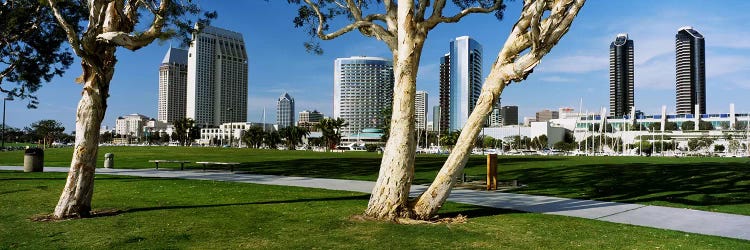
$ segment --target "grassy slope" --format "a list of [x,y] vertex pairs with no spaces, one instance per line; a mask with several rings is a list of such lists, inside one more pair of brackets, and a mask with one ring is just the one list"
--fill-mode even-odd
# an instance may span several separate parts
[[[747,158],[674,158],[646,157],[502,157],[499,161],[499,181],[517,179],[526,187],[512,192],[572,198],[601,200],[669,206],[750,215],[750,165]],[[378,154],[365,152],[323,153],[304,151],[282,151],[217,148],[143,147],[102,147],[99,155],[113,151],[117,168],[153,168],[153,164],[146,162],[152,159],[166,159],[200,161],[232,161],[243,162],[241,170],[253,173],[347,179],[376,180],[380,159]],[[444,161],[446,156],[420,155],[417,159],[414,182],[422,184],[431,182]],[[71,148],[59,149],[50,149],[45,152],[45,166],[67,166],[70,160]],[[475,156],[469,160],[465,172],[471,176],[483,176],[485,172],[484,157]],[[0,165],[22,165],[23,152],[0,152]],[[189,168],[200,168],[192,163]],[[103,157],[99,157],[101,166]]]
[[367,202],[367,196],[359,193],[223,182],[107,176],[97,176],[94,203],[95,209],[114,208],[124,210],[121,214],[114,216],[56,222],[33,222],[27,219],[35,214],[49,213],[55,205],[65,178],[63,173],[34,173],[0,172],[0,246],[14,248],[54,249],[65,248],[265,248],[294,249],[304,248],[411,249],[439,248],[444,249],[467,248],[498,249],[562,249],[577,248],[590,249],[613,248],[643,249],[651,248],[732,249],[750,249],[750,241],[744,241],[559,216],[524,213],[450,203],[446,204],[442,216],[452,216],[459,213],[471,217],[466,224],[412,225],[399,225],[387,223],[351,221],[350,216],[361,213]]

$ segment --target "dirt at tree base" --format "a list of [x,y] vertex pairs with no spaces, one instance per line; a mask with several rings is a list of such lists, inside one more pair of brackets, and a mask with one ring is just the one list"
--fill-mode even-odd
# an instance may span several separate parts
[[38,222],[53,222],[70,220],[91,218],[102,217],[115,216],[123,213],[123,210],[115,209],[102,209],[100,210],[93,210],[89,216],[82,216],[78,215],[64,218],[55,218],[53,214],[40,214],[34,215],[28,219],[31,221]]

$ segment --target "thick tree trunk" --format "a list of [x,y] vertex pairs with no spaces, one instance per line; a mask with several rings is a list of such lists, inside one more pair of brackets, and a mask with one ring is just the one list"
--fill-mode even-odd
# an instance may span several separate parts
[[[83,85],[82,97],[78,105],[76,119],[76,140],[66,184],[54,212],[54,218],[86,217],[90,215],[92,198],[94,186],[94,179],[98,149],[98,142],[101,123],[105,115],[109,86],[114,70],[111,66],[104,70],[98,71],[93,67],[89,66],[86,62],[82,62],[84,74],[82,75]],[[111,55],[115,54],[113,49]]]
[[491,111],[494,104],[504,88],[505,82],[498,72],[493,71],[486,80],[476,106],[471,114],[460,135],[456,145],[453,148],[450,155],[439,172],[435,179],[426,191],[419,196],[414,205],[413,210],[415,218],[425,220],[431,218],[441,207],[449,195],[464,167],[468,159],[475,140],[481,131],[483,122]]
[[391,220],[398,218],[407,218],[412,216],[408,202],[409,194],[414,173],[415,143],[414,135],[415,123],[415,99],[417,70],[424,42],[425,34],[419,32],[413,20],[414,10],[412,1],[406,1],[398,6],[398,48],[394,56],[394,73],[395,79],[393,103],[393,108],[389,138],[382,158],[378,180],[373,190],[365,215],[375,218]]

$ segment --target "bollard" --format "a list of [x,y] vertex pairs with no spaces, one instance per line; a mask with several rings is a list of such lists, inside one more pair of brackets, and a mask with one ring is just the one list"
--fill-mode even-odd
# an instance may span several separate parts
[[490,154],[488,155],[487,156],[487,189],[488,191],[493,190],[497,190],[497,154]]
[[104,157],[104,168],[106,168],[110,169],[114,168],[114,154],[112,153],[106,153]]
[[25,150],[24,157],[24,172],[43,172],[43,163],[44,157],[42,148],[29,148]]

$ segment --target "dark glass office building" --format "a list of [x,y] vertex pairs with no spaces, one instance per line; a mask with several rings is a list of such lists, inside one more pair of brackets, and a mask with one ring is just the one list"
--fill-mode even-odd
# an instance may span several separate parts
[[700,114],[706,114],[705,57],[705,47],[704,36],[690,26],[686,26],[679,29],[676,35],[676,114],[695,114],[695,104],[699,105],[699,110]]
[[630,110],[634,105],[634,41],[629,39],[627,34],[618,34],[615,40],[610,45],[610,111],[613,116],[621,116],[629,114]]
[[449,129],[450,99],[450,54],[446,54],[440,58],[440,81],[439,110],[439,125],[432,124],[438,128],[437,131],[441,133],[445,133]]

